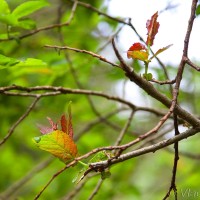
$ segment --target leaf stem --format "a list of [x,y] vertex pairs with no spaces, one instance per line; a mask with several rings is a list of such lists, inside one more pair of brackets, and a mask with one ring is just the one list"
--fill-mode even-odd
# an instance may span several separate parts
[[[149,59],[148,61],[144,61],[145,69],[145,76],[147,76],[148,70]],[[147,52],[149,56],[150,48],[150,44],[148,44],[147,48]]]
[[148,71],[148,62],[144,62],[145,68],[145,75],[147,75]]
[[87,166],[89,165],[79,160],[78,163],[79,163],[85,167],[89,167]]

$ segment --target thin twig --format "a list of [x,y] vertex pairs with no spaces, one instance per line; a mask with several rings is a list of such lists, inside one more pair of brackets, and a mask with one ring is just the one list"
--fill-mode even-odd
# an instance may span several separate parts
[[[169,108],[169,110],[165,117],[162,118],[158,125],[158,127],[163,124],[164,120],[165,122],[167,118],[168,119],[175,109],[176,114],[180,115],[178,116],[180,117],[184,119],[184,118],[181,113],[179,112],[180,107],[177,104],[177,97],[179,89],[180,82],[182,77],[182,70],[180,70],[179,69],[176,81],[176,85],[173,92],[173,97],[172,101],[167,98],[162,94],[155,88],[154,89],[153,85],[140,76],[135,73],[132,68],[127,65],[122,57],[119,53],[117,49],[113,38],[112,42],[114,51],[121,64],[121,67],[125,73],[126,76],[132,81],[145,91],[151,96],[162,103],[167,107]],[[191,120],[189,123],[194,126],[198,126],[200,125],[200,121],[195,116],[196,120],[193,121],[192,116],[189,112],[187,115],[187,119],[188,118],[186,121],[190,118]],[[183,59],[180,65],[181,66],[183,65]],[[186,112],[181,109],[182,110],[181,112]],[[182,67],[180,67],[181,69],[183,68]],[[193,122],[196,121],[195,123]]]
[[[200,132],[200,128],[192,128],[194,129],[190,129],[178,135],[166,140],[164,140],[160,142],[153,145],[139,149],[123,154],[118,157],[108,161],[103,161],[95,163],[92,163],[90,164],[92,168],[91,171],[101,168],[105,169],[110,166],[118,163],[123,162],[126,160],[136,157],[152,152],[154,153],[156,151],[163,148],[182,140],[192,136]],[[80,160],[87,158],[92,155],[96,153],[101,151],[108,150],[123,149],[123,145],[121,146],[115,146],[103,147],[95,149],[77,158],[71,162],[62,169],[52,176],[52,177],[48,182],[38,194],[35,198],[35,200],[38,199],[45,190],[51,183],[54,179],[64,171],[70,167],[73,166]]]
[[[174,191],[174,194],[175,200],[177,200],[177,194],[176,181],[177,165],[178,167],[179,153],[178,142],[175,142],[174,145],[174,151],[175,149],[174,156],[174,163],[173,167],[172,174],[171,184],[169,189],[167,193],[163,199],[164,200],[165,200],[169,197],[172,190]],[[178,128],[178,124],[177,115],[174,115],[174,122],[175,136],[176,136],[180,134]]]
[[62,200],[71,200],[76,196],[77,196],[80,190],[83,189],[83,188],[87,182],[90,178],[95,176],[97,174],[90,174],[90,175],[85,178],[85,179],[75,186],[75,188],[69,193],[64,197],[63,196]]
[[26,111],[13,125],[10,129],[7,134],[0,142],[0,146],[6,142],[11,136],[16,128],[29,114],[34,108],[36,104],[39,100],[41,96],[39,95],[37,95],[35,99],[31,104]]
[[101,15],[106,17],[119,23],[120,23],[128,25],[130,24],[125,21],[119,18],[113,17],[101,11],[94,7],[90,4],[82,2],[82,1],[71,0],[69,1],[74,2],[76,1],[78,4],[79,5],[91,10],[92,11],[98,13],[98,15]]
[[[60,94],[81,94],[97,96],[122,103],[128,106],[133,109],[136,109],[136,106],[130,102],[115,96],[111,96],[106,94],[102,92],[93,91],[89,90],[74,89],[61,87],[47,86],[46,86],[24,87],[15,85],[12,86],[0,87],[0,93],[5,93],[6,91],[17,90],[21,91],[25,91],[29,92],[26,95],[31,92],[40,91],[54,91],[56,96],[60,91]],[[152,84],[145,80],[141,77],[134,73],[133,72],[130,76],[134,75],[136,79],[138,85],[144,89],[148,94],[162,103],[167,107],[171,107],[171,100],[169,99],[154,88]],[[186,121],[190,124],[196,127],[200,126],[200,120],[190,113],[180,107],[180,106],[176,105],[175,110],[179,117]],[[20,97],[20,92],[19,95]],[[40,95],[42,94],[37,94]],[[52,96],[54,95],[53,93]]]
[[[81,136],[89,131],[93,126],[97,125],[97,124],[102,122],[102,118],[104,119],[104,122],[106,118],[108,122],[108,120],[109,118],[118,113],[122,111],[127,110],[128,109],[121,108],[107,114],[106,115],[101,118],[98,117],[98,118],[92,121],[83,128],[80,132],[75,135],[74,139],[75,141],[79,139],[80,139]],[[116,125],[117,124],[112,124],[114,123],[108,125],[115,130],[119,131],[120,129],[121,131],[121,127]],[[132,131],[131,133],[133,134]]]
[[[56,28],[60,28],[63,27],[68,26],[70,25],[72,20],[73,20],[77,6],[77,1],[75,0],[71,10],[71,13],[69,18],[68,21],[63,23],[50,25],[48,26],[41,27],[23,35],[19,36],[17,39],[21,40],[28,37],[36,34],[40,32]],[[5,41],[15,40],[17,38],[15,37],[9,37],[5,39],[0,39],[0,42]]]
[[[13,86],[4,87],[0,87],[0,93],[5,93],[6,91],[15,90],[27,91],[28,92],[26,95],[31,92],[38,91],[52,91],[56,92],[55,95],[62,94],[81,94],[97,96],[103,97],[107,99],[119,102],[124,104],[128,106],[133,109],[135,109],[136,106],[130,102],[123,99],[119,97],[115,96],[108,95],[102,92],[99,92],[91,90],[75,89],[61,87],[47,86],[41,86],[29,87],[25,87],[13,85]],[[54,94],[53,92],[52,97]],[[49,92],[48,95],[50,95]],[[42,94],[39,95],[42,96]],[[19,95],[20,97],[20,94]]]
[[190,66],[195,69],[195,70],[200,71],[200,67],[193,63],[190,59],[185,57],[185,62]]
[[117,146],[120,144],[123,138],[131,123],[133,116],[135,112],[136,111],[132,111],[127,121],[127,122],[121,131],[119,136],[118,136],[116,141],[114,145]]
[[176,80],[175,79],[171,80],[161,81],[153,79],[149,81],[156,83],[157,83],[161,85],[170,84],[174,84]]
[[90,55],[99,59],[100,60],[113,66],[116,67],[120,68],[119,65],[116,64],[109,61],[104,57],[93,52],[85,50],[83,50],[71,47],[65,46],[50,45],[46,45],[43,47],[52,48],[58,50],[71,50],[76,52],[83,53]]
[[[103,161],[95,163],[92,163],[90,164],[93,170],[104,168],[104,169],[114,164],[118,163],[123,162],[126,160],[143,155],[151,152],[153,153],[158,150],[175,143],[176,142],[177,142],[192,136],[200,132],[200,128],[195,128],[197,129],[190,129],[178,135],[166,140],[162,140],[162,141],[150,146],[135,150],[121,155],[117,158],[107,161]],[[93,152],[105,150],[118,149],[122,148],[124,146],[111,147],[111,146],[107,148],[102,148],[96,149],[89,153],[84,155],[82,158],[86,156],[86,158],[89,154],[93,154]]]
[[94,190],[90,196],[89,196],[88,200],[92,200],[95,196],[95,194],[96,196],[101,187],[104,181],[103,179],[99,179],[99,180]]
[[39,199],[39,198],[45,190],[51,183],[57,176],[58,178],[58,174],[59,175],[64,171],[70,167],[77,163],[77,162],[78,161],[74,160],[68,164],[63,168],[52,176],[52,177],[48,182],[36,196],[34,199],[35,200]]

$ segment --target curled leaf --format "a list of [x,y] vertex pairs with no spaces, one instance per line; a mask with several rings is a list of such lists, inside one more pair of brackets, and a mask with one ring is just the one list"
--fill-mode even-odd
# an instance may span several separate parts
[[143,74],[143,78],[147,80],[148,81],[152,80],[153,76],[151,73],[146,73],[148,74]]
[[147,34],[148,35],[147,40],[146,42],[147,46],[152,46],[153,44],[154,39],[156,34],[157,34],[159,26],[160,26],[159,23],[158,21],[157,23],[158,12],[156,12],[151,18],[151,20],[147,20],[146,27],[148,31]]
[[149,55],[146,48],[143,44],[139,43],[134,43],[129,49],[127,53],[127,57],[129,58],[138,59],[144,61],[148,60],[148,57]]

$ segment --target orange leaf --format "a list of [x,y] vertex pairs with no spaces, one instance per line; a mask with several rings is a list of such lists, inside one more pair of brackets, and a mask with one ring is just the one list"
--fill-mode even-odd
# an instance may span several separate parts
[[159,23],[157,22],[158,12],[156,12],[151,18],[151,20],[147,20],[146,27],[148,31],[147,35],[148,35],[146,43],[148,46],[152,46],[153,44],[154,39],[156,34],[157,34],[159,26]]
[[134,43],[129,49],[128,51],[143,50],[146,50],[146,47],[142,44],[138,42],[139,43]]
[[135,59],[138,59],[142,61],[147,61],[148,59],[148,53],[145,51],[128,51],[129,58],[130,57],[131,57]]
[[77,155],[78,150],[76,145],[70,136],[62,131],[58,130],[57,130],[50,133],[37,137],[33,138],[33,142],[35,143],[37,147],[45,151],[47,151],[51,153],[53,155],[57,157],[62,161],[66,163],[67,162],[75,158]]
[[78,152],[77,147],[73,140],[73,132],[72,121],[71,108],[69,103],[68,108],[68,119],[66,119],[65,115],[62,115],[60,120],[61,130],[58,130],[58,124],[53,122],[52,118],[47,118],[51,126],[50,127],[46,127],[40,126],[40,132],[44,135],[37,137],[33,138],[33,142],[37,145],[36,146],[45,151],[49,152],[60,159],[61,160],[66,163],[68,161],[75,158]]
[[140,59],[138,60],[146,61],[148,59],[148,55],[149,55],[146,48],[143,44],[139,43],[134,43],[129,49],[127,53],[127,57],[129,58]]

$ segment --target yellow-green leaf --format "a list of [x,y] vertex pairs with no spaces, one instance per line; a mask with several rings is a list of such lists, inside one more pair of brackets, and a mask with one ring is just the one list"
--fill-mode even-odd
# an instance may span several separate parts
[[158,50],[149,60],[150,61],[159,54],[166,50],[173,45],[171,44]]
[[0,0],[0,15],[5,15],[10,14],[10,10],[8,5],[6,1],[4,0]]
[[34,136],[33,141],[36,145],[36,146],[42,150],[46,151],[57,157],[62,161],[66,163],[67,162],[73,159],[77,156],[77,147],[73,140],[68,134],[63,132],[64,131],[57,130],[50,133],[42,135],[43,136],[35,137]]
[[138,59],[142,61],[147,61],[148,59],[149,54],[145,51],[135,50],[137,51],[128,51],[128,53],[127,53],[129,57],[136,59]]
[[46,3],[48,2],[42,1],[28,1],[26,2],[21,4],[16,8],[15,9],[12,13],[12,15],[16,17],[18,19],[28,15],[50,4]]

